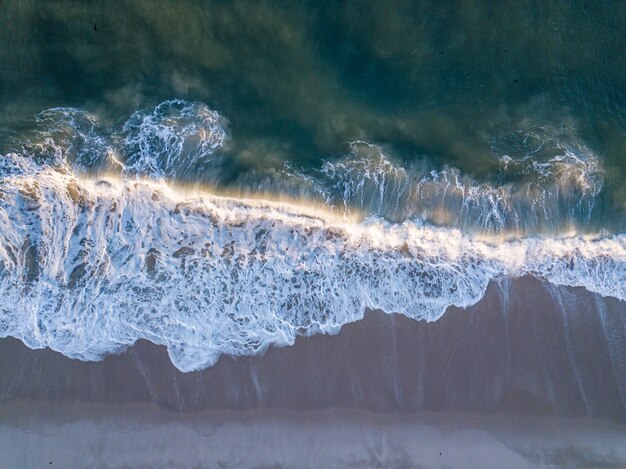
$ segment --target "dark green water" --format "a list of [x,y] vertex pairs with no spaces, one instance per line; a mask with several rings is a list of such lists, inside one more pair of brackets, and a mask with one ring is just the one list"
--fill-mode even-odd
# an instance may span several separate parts
[[[311,196],[311,189],[292,175],[283,179],[285,162],[326,185],[325,199],[398,220],[419,216],[445,225],[450,217],[436,217],[429,205],[449,202],[439,189],[408,186],[433,171],[451,170],[464,187],[490,191],[506,190],[519,222],[507,222],[501,226],[526,231],[549,229],[559,231],[572,224],[582,231],[604,229],[621,232],[626,228],[626,50],[626,3],[619,1],[534,2],[410,1],[309,2],[209,1],[4,1],[0,3],[0,144],[3,152],[13,151],[35,126],[33,115],[52,107],[72,107],[94,115],[106,134],[118,132],[135,110],[149,110],[169,99],[200,102],[219,113],[228,136],[218,172],[193,168],[175,173],[176,178],[209,182],[250,192],[261,190]],[[409,188],[391,196],[397,203],[378,196],[381,182],[361,168],[358,176],[318,174],[325,164],[349,163],[364,158],[384,173],[368,145],[349,145],[356,140],[376,145],[402,180],[392,183]],[[546,222],[525,216],[538,199],[551,200]],[[575,162],[555,163],[555,158],[573,154]],[[360,177],[366,184],[346,195],[346,185],[358,186]],[[494,209],[474,200],[478,211]],[[522,200],[522,194],[530,192],[532,202]],[[479,223],[481,227],[493,228],[493,223]]]

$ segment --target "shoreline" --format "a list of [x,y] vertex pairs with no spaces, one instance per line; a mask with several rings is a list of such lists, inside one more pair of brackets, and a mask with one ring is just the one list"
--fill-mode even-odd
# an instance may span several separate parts
[[490,284],[484,299],[468,309],[450,308],[440,320],[428,324],[399,315],[370,310],[363,320],[344,326],[339,334],[300,337],[292,347],[270,348],[263,355],[244,357],[222,356],[214,367],[191,373],[182,373],[171,364],[165,348],[142,340],[120,355],[107,356],[102,362],[77,362],[50,350],[31,350],[16,339],[0,339],[0,452],[8,467],[365,467],[611,467],[626,466],[626,408],[624,404],[626,353],[624,302],[594,295],[580,288],[554,287],[528,276],[505,285]]
[[263,355],[238,357],[222,356],[214,366],[197,372],[182,373],[173,366],[164,347],[141,340],[120,355],[107,356],[102,362],[83,362],[70,359],[50,350],[31,350],[16,339],[0,339],[0,404],[17,399],[111,403],[152,402],[171,412],[189,412],[203,409],[244,410],[260,408],[306,410],[320,410],[334,407],[392,413],[448,410],[484,413],[500,411],[516,414],[598,418],[626,423],[626,356],[624,330],[626,305],[622,302],[592,294],[580,288],[554,287],[531,276],[512,281],[507,288],[491,283],[483,300],[468,309],[451,308],[435,323],[418,322],[401,315],[371,311],[361,320],[343,327],[338,335],[318,335],[298,338],[293,346],[282,348],[270,347]]

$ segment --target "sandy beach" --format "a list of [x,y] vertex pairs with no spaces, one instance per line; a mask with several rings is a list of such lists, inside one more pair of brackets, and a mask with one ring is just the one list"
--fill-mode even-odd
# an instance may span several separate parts
[[20,401],[0,407],[0,445],[4,467],[79,467],[108,468],[135,467],[300,467],[355,468],[386,467],[395,468],[418,467],[482,468],[489,467],[525,468],[550,467],[623,467],[626,457],[624,426],[599,420],[546,417],[513,416],[499,413],[487,416],[453,412],[425,412],[403,416],[350,410],[300,411],[263,410],[253,411],[204,411],[181,414],[168,413],[151,404],[106,404],[80,403],[58,405]]
[[[529,276],[506,285],[492,284],[483,300],[467,310],[451,309],[435,323],[416,322],[400,315],[371,311],[361,321],[345,326],[337,336],[320,335],[298,339],[293,347],[271,348],[263,355],[237,358],[223,356],[213,368],[185,374],[172,367],[165,349],[142,340],[122,354],[97,362],[77,362],[50,350],[31,350],[15,339],[0,340],[0,419],[6,456],[35,468],[49,458],[70,467],[80,460],[93,467],[218,466],[222,460],[243,467],[322,465],[328,467],[499,467],[550,467],[595,466],[618,467],[626,462],[625,350],[619,346],[624,343],[624,303],[577,289],[551,286]],[[61,448],[70,443],[81,449],[65,453]]]

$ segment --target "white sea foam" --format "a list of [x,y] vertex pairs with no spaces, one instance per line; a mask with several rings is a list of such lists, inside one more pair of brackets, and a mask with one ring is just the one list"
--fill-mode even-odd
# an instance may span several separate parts
[[[512,231],[516,233],[559,232],[573,227],[584,228],[589,226],[595,203],[603,185],[603,174],[597,157],[587,148],[575,146],[554,145],[548,155],[536,160],[532,154],[513,158],[505,154],[497,158],[499,178],[506,181],[500,184],[481,183],[461,174],[455,167],[429,171],[426,167],[405,166],[389,157],[381,147],[365,142],[351,143],[351,151],[345,158],[326,162],[321,168],[314,188],[329,205],[337,207],[348,213],[356,209],[394,221],[401,221],[419,218],[439,225],[454,226],[465,230],[494,233]],[[516,182],[505,182],[514,176]]]
[[[12,160],[3,159],[0,165],[3,175],[8,171],[21,171],[34,165],[43,165],[60,168],[64,167],[71,168],[75,173],[96,172],[107,169],[113,161],[115,138],[106,127],[101,124],[96,116],[82,110],[71,108],[58,107],[43,111],[36,115],[33,124],[29,138],[16,144],[14,150],[16,154]],[[21,163],[17,164],[17,153],[24,158]]]
[[257,200],[235,199],[172,188],[164,181],[133,178],[93,179],[68,170],[35,165],[17,154],[4,156],[4,172],[0,179],[0,336],[15,336],[33,348],[50,347],[76,359],[96,360],[142,338],[167,346],[172,362],[181,370],[188,371],[212,365],[221,353],[237,355],[256,353],[271,344],[290,345],[298,335],[337,331],[342,325],[361,318],[366,308],[376,308],[430,321],[438,319],[449,305],[468,306],[481,299],[490,280],[533,274],[559,285],[577,286],[626,301],[626,235],[593,238],[578,236],[562,239],[525,238],[501,243],[475,239],[454,228],[436,227],[417,222],[390,223],[376,217],[357,222],[299,206]]
[[136,111],[124,125],[123,132],[124,137],[122,151],[125,157],[125,165],[124,170],[127,174],[144,175],[160,178],[181,176],[200,173],[216,158],[215,151],[222,147],[226,139],[226,133],[224,129],[224,119],[215,111],[210,109],[203,103],[178,100],[170,100],[160,104],[150,111]]
[[[137,111],[125,122],[121,129],[102,123],[98,117],[83,110],[62,107],[45,110],[35,116],[31,131],[24,140],[15,144],[12,150],[34,164],[67,169],[79,174],[90,173],[120,172],[127,176],[145,176],[154,178],[187,179],[207,171],[219,162],[219,151],[226,141],[225,119],[202,103],[170,99],[152,109]],[[0,169],[4,173],[20,169],[14,160],[0,162]]]

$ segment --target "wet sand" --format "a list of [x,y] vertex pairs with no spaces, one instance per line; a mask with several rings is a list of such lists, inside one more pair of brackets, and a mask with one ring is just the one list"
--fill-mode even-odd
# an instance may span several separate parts
[[365,468],[448,467],[454,468],[624,467],[626,451],[624,426],[600,420],[518,416],[498,414],[488,416],[449,412],[428,412],[403,416],[346,410],[304,411],[264,410],[252,411],[204,411],[181,414],[168,413],[152,404],[104,404],[82,403],[55,405],[49,403],[15,402],[9,406],[0,406],[0,450],[5,467],[257,467]]
[[[298,339],[292,347],[269,349],[264,355],[252,357],[221,357],[215,366],[199,372],[181,373],[170,364],[165,348],[141,340],[124,353],[96,363],[77,362],[50,350],[30,350],[16,339],[0,339],[0,430],[5,452],[16,463],[36,467],[51,453],[66,466],[96,447],[93,465],[106,467],[139,466],[168,461],[167,466],[218,465],[221,461],[244,467],[280,465],[469,467],[501,466],[497,461],[507,461],[507,467],[625,465],[626,459],[626,305],[614,299],[600,297],[578,288],[553,287],[529,276],[504,285],[492,284],[479,304],[467,309],[452,308],[435,323],[416,322],[400,315],[369,311],[362,321],[345,326],[337,336],[320,335]],[[63,446],[77,440],[79,449],[63,452]]]

